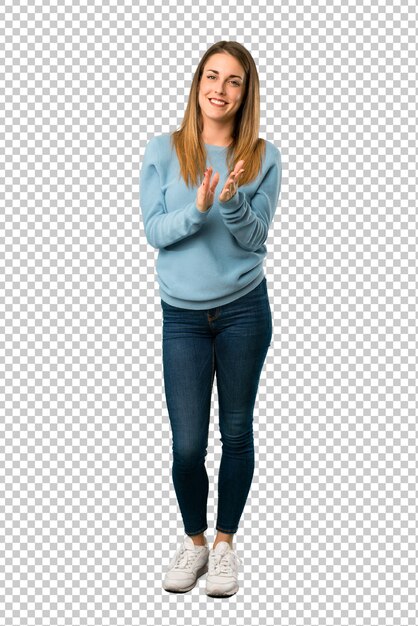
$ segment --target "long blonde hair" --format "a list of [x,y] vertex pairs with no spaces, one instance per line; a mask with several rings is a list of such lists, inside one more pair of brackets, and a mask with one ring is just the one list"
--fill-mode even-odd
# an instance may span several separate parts
[[245,70],[243,102],[235,115],[232,143],[228,146],[227,161],[228,173],[232,171],[237,162],[243,158],[245,171],[240,175],[239,186],[252,182],[257,176],[261,169],[266,147],[265,141],[258,137],[260,121],[260,100],[258,72],[253,58],[247,49],[239,43],[234,41],[219,41],[214,44],[204,53],[195,72],[191,86],[187,106],[183,120],[179,129],[171,133],[171,143],[176,151],[180,166],[180,174],[188,187],[201,184],[206,166],[206,149],[202,138],[203,122],[198,97],[199,86],[204,67],[210,56],[216,53],[227,52],[236,58]]

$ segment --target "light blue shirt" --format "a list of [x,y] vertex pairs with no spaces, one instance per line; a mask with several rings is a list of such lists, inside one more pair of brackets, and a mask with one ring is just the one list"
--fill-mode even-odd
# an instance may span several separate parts
[[246,185],[239,186],[236,194],[226,202],[221,202],[218,198],[228,177],[226,161],[227,147],[205,144],[207,155],[207,167],[213,166],[212,178],[217,170],[220,175],[212,206],[205,212],[200,212],[196,205],[197,186],[189,189],[180,175],[180,168],[176,153],[170,144],[170,133],[152,137],[146,146],[140,172],[140,204],[146,238],[150,245],[159,250],[156,267],[161,299],[176,307],[191,309],[210,309],[233,301],[254,289],[264,278],[263,262],[267,252],[265,243],[275,212],[281,188],[281,153],[275,145],[266,140],[266,154],[261,171],[254,181]]

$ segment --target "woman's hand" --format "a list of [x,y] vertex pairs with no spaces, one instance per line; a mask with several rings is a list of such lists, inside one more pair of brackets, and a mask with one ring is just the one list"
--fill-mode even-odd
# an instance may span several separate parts
[[[203,181],[201,185],[198,189],[196,203],[198,209],[203,212],[207,211],[213,203],[215,190],[219,180],[219,173],[215,172],[212,183],[211,179],[213,168],[209,167],[205,172]],[[242,166],[244,164],[244,160],[239,160],[233,171],[229,176],[218,199],[222,202],[226,202],[231,199],[238,189],[238,178],[243,171]]]
[[238,189],[238,178],[244,170],[241,166],[244,164],[244,160],[240,160],[235,166],[234,170],[230,174],[220,195],[219,196],[219,200],[222,202],[226,202],[234,196]]
[[203,182],[199,187],[197,193],[196,204],[198,209],[202,212],[207,211],[213,203],[215,189],[218,183],[219,179],[219,173],[217,172],[215,173],[212,184],[210,180],[212,173],[213,168],[209,167],[205,172]]

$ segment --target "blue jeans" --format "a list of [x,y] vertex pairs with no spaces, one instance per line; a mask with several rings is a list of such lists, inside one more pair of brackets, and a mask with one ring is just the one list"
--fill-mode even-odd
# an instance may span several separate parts
[[272,319],[265,276],[261,283],[249,293],[228,304],[206,310],[194,310],[176,307],[160,299],[163,313],[163,365],[166,402],[171,426],[173,455],[172,478],[186,534],[198,535],[207,529],[207,503],[209,483],[205,465],[207,451],[212,387],[216,371],[219,408],[219,427],[221,435],[222,451],[218,480],[218,505],[216,529],[225,533],[236,533],[253,478],[254,466],[253,412],[262,369],[272,337]]

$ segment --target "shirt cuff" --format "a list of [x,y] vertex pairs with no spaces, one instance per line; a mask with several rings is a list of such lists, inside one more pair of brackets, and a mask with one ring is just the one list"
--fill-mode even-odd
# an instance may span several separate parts
[[210,211],[213,205],[212,205],[205,211],[200,211],[197,206],[198,205],[194,204],[195,212],[196,213],[201,217],[205,218]]
[[235,209],[241,204],[241,200],[242,200],[239,196],[240,191],[238,189],[237,191],[229,200],[225,201],[221,201],[219,200],[220,205],[228,209]]

